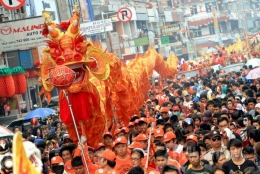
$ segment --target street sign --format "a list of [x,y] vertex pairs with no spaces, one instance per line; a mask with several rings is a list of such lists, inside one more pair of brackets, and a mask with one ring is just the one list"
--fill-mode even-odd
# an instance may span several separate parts
[[124,8],[120,8],[117,13],[117,17],[119,21],[124,22],[129,22],[132,18],[132,14],[133,16],[131,9],[130,9],[126,7],[122,7]]
[[5,8],[9,10],[15,10],[20,8],[25,4],[26,0],[0,0],[0,4]]

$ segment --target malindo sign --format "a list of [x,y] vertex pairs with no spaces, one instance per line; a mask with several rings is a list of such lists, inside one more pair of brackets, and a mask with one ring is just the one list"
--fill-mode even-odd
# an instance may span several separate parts
[[91,35],[109,31],[112,31],[113,29],[112,23],[111,19],[106,19],[104,20],[100,20],[91,22],[83,23],[81,24],[80,28],[81,32],[82,32],[87,35]]
[[42,30],[44,26],[44,19],[41,17],[37,17],[35,18],[27,19],[9,22],[5,22],[0,24],[0,36],[1,40],[0,41],[0,50],[3,51],[8,51],[26,48],[34,47],[40,45],[45,45],[44,39],[45,40],[44,36],[42,36]]
[[[20,49],[35,47],[37,46],[46,45],[45,40],[48,40],[42,34],[42,30],[44,27],[44,19],[41,17],[36,17],[34,18],[26,19],[9,22],[5,22],[0,24],[0,49],[2,52],[15,50]],[[106,32],[107,31],[112,31],[113,29],[111,19],[106,19],[106,20],[90,22],[81,24],[80,28],[83,33],[88,35],[100,33],[104,32],[104,27]]]
[[174,32],[179,32],[180,30],[180,28],[179,23],[177,24],[169,25],[160,27],[160,28],[162,32],[162,34],[166,35],[169,34],[173,33]]

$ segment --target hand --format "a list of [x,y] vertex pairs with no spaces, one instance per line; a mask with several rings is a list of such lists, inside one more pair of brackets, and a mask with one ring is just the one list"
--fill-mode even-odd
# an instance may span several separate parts
[[87,140],[87,139],[85,135],[81,135],[81,140],[80,141],[83,145]]
[[84,148],[83,143],[82,145],[79,141],[78,145],[78,149],[82,151],[83,151],[83,146]]
[[224,139],[228,139],[227,133],[224,129],[222,132],[222,138]]

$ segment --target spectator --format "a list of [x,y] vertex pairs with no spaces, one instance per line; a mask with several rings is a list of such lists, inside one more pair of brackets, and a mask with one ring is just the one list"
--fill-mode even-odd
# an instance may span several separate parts
[[242,155],[242,141],[241,141],[237,139],[231,139],[228,143],[227,147],[231,154],[231,159],[223,164],[223,169],[225,170],[225,174],[229,174],[230,171],[236,172],[239,171],[243,171],[248,167],[256,167],[256,166],[252,161],[245,159]]

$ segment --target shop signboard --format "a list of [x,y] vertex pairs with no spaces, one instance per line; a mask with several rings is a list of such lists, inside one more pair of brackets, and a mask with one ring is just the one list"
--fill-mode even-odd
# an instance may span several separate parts
[[100,20],[84,23],[83,22],[80,26],[81,33],[82,32],[87,35],[91,35],[106,32],[104,31],[108,32],[106,31],[112,31],[113,29],[113,27],[111,19],[103,19],[105,20]]
[[178,22],[177,24],[174,24],[160,27],[161,31],[163,35],[169,35],[175,32],[179,32],[180,31],[180,27]]
[[136,38],[134,39],[135,47],[144,46],[149,45],[149,39],[146,35],[146,37]]
[[0,50],[3,52],[12,50],[16,50],[20,49],[33,47],[41,45],[45,45],[47,44],[43,41],[47,39],[42,35],[42,30],[44,27],[44,19],[41,17],[35,17],[37,18],[33,18],[15,21],[1,23],[0,26]]
[[167,44],[171,43],[170,42],[170,40],[169,36],[164,36],[162,37],[161,38],[161,43],[162,45]]

